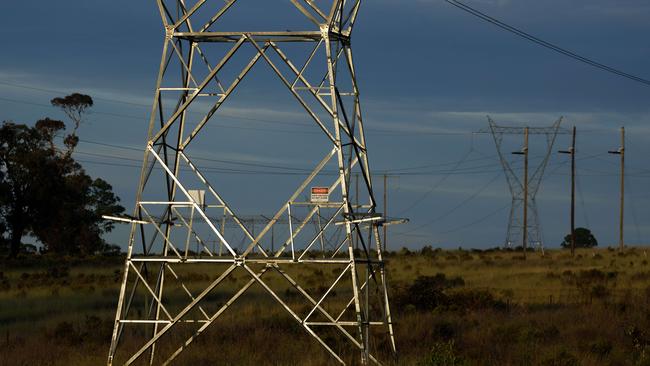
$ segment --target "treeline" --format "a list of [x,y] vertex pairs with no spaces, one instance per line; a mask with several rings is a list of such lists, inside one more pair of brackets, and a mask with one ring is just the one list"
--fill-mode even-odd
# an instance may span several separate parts
[[79,141],[77,132],[84,119],[84,114],[94,103],[90,96],[75,93],[66,97],[52,99],[52,105],[63,110],[73,125],[68,131],[65,122],[48,118],[41,119],[32,126],[6,121],[0,126],[0,251],[13,258],[24,252],[33,252],[36,246],[23,244],[23,239],[28,236],[38,241],[41,245],[40,252],[68,255],[89,255],[116,249],[104,241],[102,235],[114,229],[112,223],[102,220],[102,215],[113,215],[122,213],[124,209],[119,203],[119,198],[113,193],[111,185],[103,179],[90,177],[73,157],[73,153]]

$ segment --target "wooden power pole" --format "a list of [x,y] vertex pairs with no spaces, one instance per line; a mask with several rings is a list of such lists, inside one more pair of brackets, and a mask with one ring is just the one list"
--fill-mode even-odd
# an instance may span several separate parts
[[616,154],[620,155],[620,201],[619,224],[619,249],[622,250],[624,249],[624,192],[625,182],[624,184],[625,176],[625,128],[621,127],[620,131],[621,135],[621,141],[620,148],[615,151],[609,151],[610,154]]
[[388,217],[388,206],[387,201],[388,195],[387,190],[388,192],[388,177],[385,173],[383,177],[384,181],[384,190],[383,194],[384,206],[384,219],[385,221],[383,227],[384,251],[388,249],[387,225]]
[[577,127],[573,126],[572,135],[572,142],[571,147],[567,150],[563,150],[559,151],[560,153],[569,154],[571,155],[571,207],[570,212],[571,230],[570,235],[571,255],[574,256],[575,254],[576,241],[575,228],[575,175],[576,171],[575,158],[576,151],[575,147],[576,143],[576,128]]

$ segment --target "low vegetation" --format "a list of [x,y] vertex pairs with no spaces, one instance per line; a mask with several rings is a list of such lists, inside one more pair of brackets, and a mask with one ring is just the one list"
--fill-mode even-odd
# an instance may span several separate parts
[[[495,250],[464,250],[446,251],[426,248],[420,252],[402,251],[387,255],[399,356],[397,360],[384,357],[388,364],[403,365],[650,365],[650,318],[647,311],[650,300],[650,266],[645,248],[629,248],[622,252],[609,249],[578,249],[574,258],[564,249],[531,254],[524,261],[520,252]],[[123,257],[72,258],[64,259],[42,255],[16,260],[4,260],[0,267],[0,365],[102,365],[107,355],[122,266]],[[326,354],[277,306],[264,313],[261,308],[271,302],[260,292],[253,292],[185,351],[179,364],[284,365],[324,365],[333,364]],[[183,273],[186,278],[201,285],[214,278],[213,273]],[[320,273],[305,269],[300,276],[317,287]],[[243,276],[232,281],[244,284]]]

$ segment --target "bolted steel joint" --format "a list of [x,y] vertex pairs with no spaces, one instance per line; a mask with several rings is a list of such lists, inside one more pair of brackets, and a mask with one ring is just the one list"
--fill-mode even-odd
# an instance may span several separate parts
[[328,24],[320,24],[320,30],[323,37],[325,39],[329,38],[330,29],[330,25]]
[[173,25],[167,25],[165,28],[165,36],[167,40],[168,40],[172,39],[174,35],[175,29]]

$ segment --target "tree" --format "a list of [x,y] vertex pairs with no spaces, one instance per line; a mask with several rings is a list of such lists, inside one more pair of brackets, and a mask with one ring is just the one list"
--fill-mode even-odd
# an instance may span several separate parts
[[72,132],[64,138],[64,143],[68,149],[67,155],[71,155],[78,143],[79,139],[76,134],[76,133],[82,122],[84,114],[88,108],[93,106],[93,101],[91,97],[87,95],[76,93],[74,93],[63,98],[59,97],[52,99],[51,102],[53,106],[61,108],[64,112],[72,121],[74,125]]
[[[87,255],[101,252],[107,246],[101,236],[114,228],[113,223],[102,219],[102,215],[114,215],[121,214],[125,209],[119,205],[119,199],[112,191],[112,187],[105,181],[99,178],[93,179],[82,171],[64,177],[64,184],[48,204],[51,207],[46,215],[41,215],[36,219],[34,233],[44,245],[46,251],[59,254],[78,255]],[[55,216],[57,220],[50,220]]]
[[[589,229],[580,227],[575,229],[576,242],[575,244],[576,248],[588,248],[597,247],[598,243],[596,239]],[[563,248],[571,248],[571,233],[567,234],[561,244]]]
[[112,191],[112,187],[104,180],[91,178],[71,156],[69,152],[61,154],[56,148],[53,138],[64,130],[65,124],[59,121],[45,119],[37,122],[34,127],[6,122],[0,128],[0,227],[3,239],[8,242],[10,256],[15,257],[20,251],[22,237],[27,234],[31,234],[41,241],[46,251],[64,254],[91,254],[101,250],[106,244],[100,236],[112,230],[112,224],[103,220],[101,216],[107,214],[111,215],[123,213],[124,209],[119,203],[119,199]]
[[43,196],[45,192],[44,185],[55,185],[59,170],[63,165],[56,161],[56,154],[50,149],[48,139],[38,129],[16,124],[6,121],[0,128],[0,214],[2,225],[7,231],[10,256],[16,256],[20,250],[21,240],[26,233],[32,230],[33,219],[37,214],[38,208],[47,197]]
[[57,120],[51,120],[50,118],[46,118],[36,122],[35,127],[42,135],[48,142],[51,150],[55,152],[56,148],[54,138],[58,136],[59,132],[65,129],[65,126],[64,122]]

